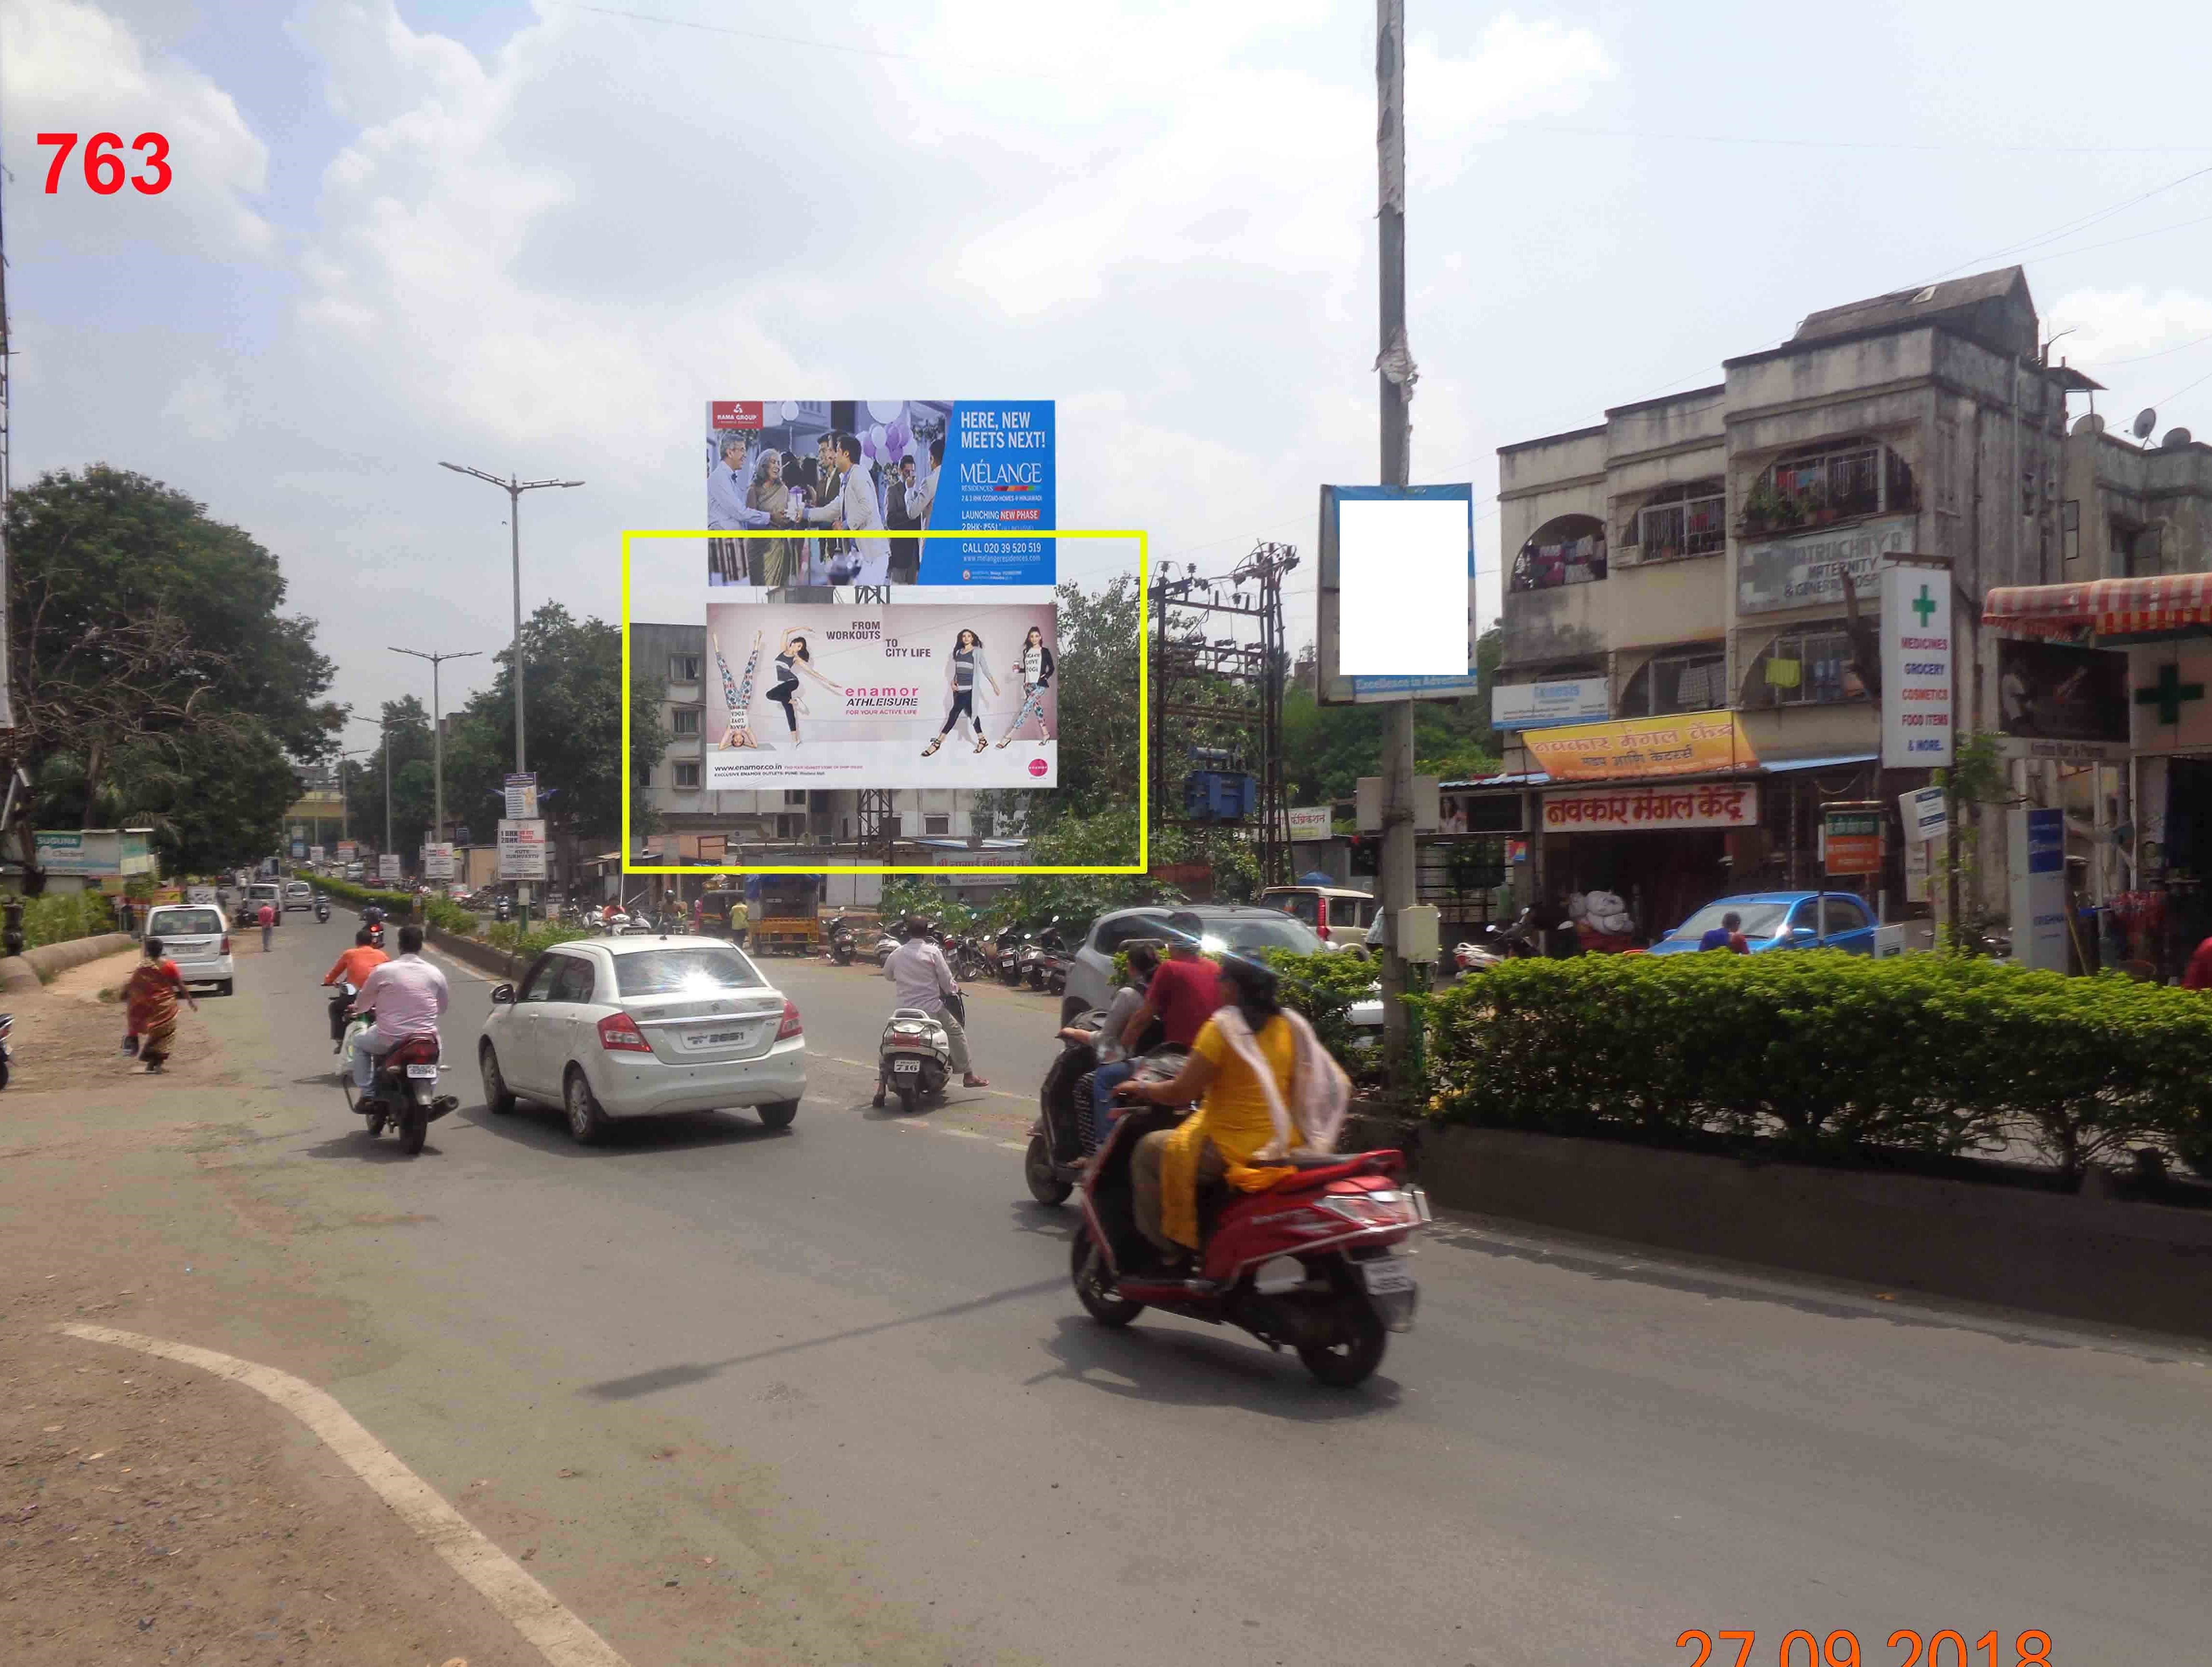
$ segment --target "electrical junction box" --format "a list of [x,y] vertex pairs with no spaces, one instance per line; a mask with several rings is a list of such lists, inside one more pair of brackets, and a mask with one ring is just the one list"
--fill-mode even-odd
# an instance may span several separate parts
[[1419,964],[1434,964],[1440,957],[1440,910],[1433,905],[1415,905],[1397,911],[1395,933],[1396,951],[1405,961]]
[[1904,923],[1877,926],[1875,932],[1873,954],[1875,958],[1889,958],[1901,956],[1907,949],[1907,928]]

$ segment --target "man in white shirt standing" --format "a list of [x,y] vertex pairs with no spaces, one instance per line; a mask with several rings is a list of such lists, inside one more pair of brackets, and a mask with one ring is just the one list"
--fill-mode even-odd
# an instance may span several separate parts
[[[805,512],[809,525],[838,527],[849,532],[884,531],[884,520],[871,470],[866,465],[859,440],[848,431],[837,431],[829,437],[843,473],[842,487],[834,502]],[[860,568],[848,582],[865,585],[888,584],[889,542],[881,537],[855,540]]]
[[[710,531],[760,530],[770,526],[769,513],[749,507],[749,447],[742,435],[730,435],[724,439],[720,461],[710,469],[708,484],[708,526]],[[746,548],[750,540],[710,539],[710,560],[722,583],[749,583],[752,563]]]
[[[958,985],[941,950],[931,940],[927,922],[915,917],[904,922],[902,946],[886,958],[883,973],[895,983],[898,1006],[927,1011],[942,1025],[947,1032],[951,1068],[962,1073],[964,1086],[973,1088],[988,1087],[988,1081],[974,1074],[963,1025],[946,1005],[946,997],[957,995]],[[872,1104],[880,1109],[886,1102],[880,1080]]]
[[399,956],[373,967],[355,998],[349,1013],[374,1012],[375,1025],[356,1042],[354,1058],[355,1085],[364,1095],[372,1088],[378,1060],[409,1037],[439,1037],[438,1020],[448,1004],[448,986],[443,972],[421,957],[424,934],[419,926],[407,925],[399,931]]

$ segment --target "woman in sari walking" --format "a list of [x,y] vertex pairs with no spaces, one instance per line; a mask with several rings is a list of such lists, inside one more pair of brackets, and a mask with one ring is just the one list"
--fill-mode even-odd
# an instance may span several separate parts
[[173,1046],[179,996],[197,1013],[197,1002],[185,985],[176,963],[164,958],[162,940],[149,937],[144,941],[144,958],[124,988],[130,1036],[137,1041],[139,1056],[148,1074],[161,1073]]

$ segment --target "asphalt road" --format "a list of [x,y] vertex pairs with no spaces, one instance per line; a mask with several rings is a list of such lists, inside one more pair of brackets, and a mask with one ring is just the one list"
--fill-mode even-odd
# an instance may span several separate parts
[[[1695,1664],[1685,1630],[1754,1629],[1753,1662],[1778,1663],[1784,1633],[1853,1630],[1866,1663],[1905,1661],[1893,1632],[1988,1634],[2048,1633],[2054,1664],[2204,1659],[2212,1504],[2212,1370],[2194,1351],[1547,1240],[1477,1223],[1443,1223],[1420,1251],[1421,1318],[1363,1390],[1332,1392],[1246,1336],[1149,1314],[1121,1334],[1088,1322],[1065,1280],[1069,1214],[1028,1201],[1018,1146],[1058,1004],[991,989],[971,1002],[977,1062],[994,1085],[908,1122],[866,1105],[888,986],[863,970],[765,963],[803,1010],[811,1091],[788,1132],[737,1113],[621,1128],[607,1148],[576,1147],[551,1109],[490,1117],[469,1068],[489,983],[458,966],[446,1040],[464,1103],[411,1162],[343,1116],[315,983],[350,929],[294,916],[208,1023],[301,1117],[228,1159],[244,1209],[289,1221],[301,1279],[331,1299],[313,1337],[280,1329],[257,1340],[308,1372],[489,1531],[635,1662],[1189,1663]],[[230,1338],[195,1340],[251,1353],[252,1316]]]

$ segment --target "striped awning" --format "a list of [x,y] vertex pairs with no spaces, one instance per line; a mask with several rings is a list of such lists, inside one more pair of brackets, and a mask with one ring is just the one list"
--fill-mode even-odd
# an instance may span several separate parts
[[2115,636],[2175,630],[2194,625],[2212,626],[2212,574],[2198,573],[2108,580],[2069,584],[1996,587],[1987,593],[1982,623],[2025,635],[2057,636],[2088,625],[2100,635]]

